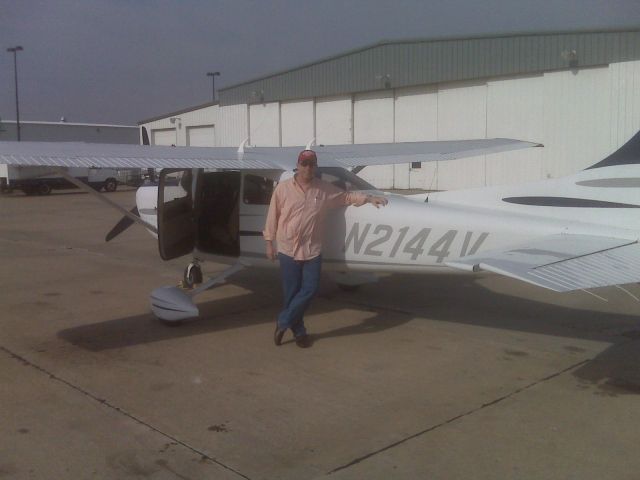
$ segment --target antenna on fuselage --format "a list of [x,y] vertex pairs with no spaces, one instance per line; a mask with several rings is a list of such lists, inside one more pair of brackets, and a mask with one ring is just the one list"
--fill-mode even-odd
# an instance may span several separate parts
[[436,167],[433,175],[431,181],[426,198],[425,199],[425,203],[428,203],[429,199],[429,196],[432,191],[433,184],[437,177],[438,171],[438,164],[436,161]]
[[242,141],[237,151],[237,155],[239,160],[242,160],[244,155],[245,149],[245,148],[249,148],[252,147],[248,144],[249,140],[249,136]]
[[311,147],[316,145],[316,138],[314,137],[306,144],[305,149],[306,150],[311,150]]

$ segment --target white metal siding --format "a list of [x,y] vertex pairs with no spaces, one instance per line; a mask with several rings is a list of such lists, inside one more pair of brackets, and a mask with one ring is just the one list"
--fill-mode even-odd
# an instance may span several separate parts
[[281,105],[282,146],[286,146],[305,145],[314,138],[314,102],[311,100],[299,102],[283,102]]
[[[392,90],[379,92],[365,93],[356,95],[354,101],[354,143],[385,143],[394,141],[394,99]],[[358,174],[367,181],[379,188],[393,188],[393,166],[368,166]]]
[[[421,86],[396,90],[395,105],[395,142],[402,142],[438,140],[438,95],[437,88],[432,86]],[[436,176],[437,166],[435,162],[427,162],[422,164],[421,168],[412,169],[410,165],[394,165],[395,188],[416,188],[423,189],[436,188]]]
[[[446,86],[441,86],[438,93],[438,140],[472,139],[485,138],[486,134],[486,99],[487,85],[468,82],[462,82]],[[484,156],[450,161],[438,162],[438,168],[437,189],[443,190],[481,186],[485,185],[485,164]]]
[[559,177],[575,172],[595,163],[607,154],[610,149],[609,75],[607,67],[589,69],[548,73],[544,75],[544,117],[543,124],[544,132],[543,177]]
[[249,124],[250,128],[250,143],[255,146],[280,146],[280,106],[278,102],[259,104],[251,105],[249,110],[250,118]]
[[[537,142],[543,142],[544,134],[544,79],[542,75],[502,79],[488,82],[487,97],[487,138],[500,137],[522,139]],[[496,154],[486,156],[486,185],[512,184],[542,179],[542,157],[545,149],[539,148]]]
[[214,125],[206,125],[202,126],[195,126],[187,127],[187,146],[213,147],[216,146],[215,135],[215,129]]
[[[188,140],[188,130],[193,127],[198,127],[206,125],[214,125],[218,123],[220,118],[219,107],[216,105],[176,114],[141,125],[146,128],[150,136],[150,142],[155,145],[173,145],[182,146],[187,145]],[[176,120],[172,123],[171,118]]]
[[217,132],[218,136],[217,140],[218,146],[238,146],[249,136],[248,131],[248,110],[247,105],[234,105],[230,106],[220,107],[219,117],[220,117],[219,127]]
[[193,126],[214,125],[218,122],[219,112],[219,107],[216,105],[215,105],[187,112],[177,115],[181,120],[182,125],[186,128]]
[[548,72],[543,74],[496,78],[478,82],[461,82],[372,92],[361,94],[255,105],[212,106],[176,115],[181,120],[175,124],[169,123],[169,117],[146,124],[154,144],[176,144],[176,124],[179,146],[193,141],[193,127],[214,125],[217,146],[238,146],[248,135],[250,125],[252,145],[304,145],[315,135],[317,144],[333,144],[448,139],[509,137],[544,143],[546,147],[448,162],[426,163],[419,169],[412,169],[405,165],[390,167],[367,167],[360,175],[380,187],[454,189],[477,186],[515,183],[565,175],[588,167],[616,149],[640,129],[640,60],[584,69]]
[[610,91],[610,107],[611,117],[609,121],[611,132],[609,146],[612,151],[618,146],[624,143],[640,129],[640,61],[633,61],[610,64],[608,68],[610,77],[609,85]]
[[351,96],[343,96],[339,97],[330,97],[318,99],[316,103],[316,142],[319,144],[348,144],[352,143],[352,100]]

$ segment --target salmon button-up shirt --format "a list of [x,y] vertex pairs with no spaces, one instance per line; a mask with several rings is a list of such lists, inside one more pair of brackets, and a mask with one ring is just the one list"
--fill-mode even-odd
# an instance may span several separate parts
[[344,191],[327,182],[314,178],[305,192],[294,177],[278,184],[273,193],[263,233],[264,239],[268,241],[277,241],[277,251],[298,260],[308,260],[316,257],[321,254],[324,231],[324,220],[329,209],[350,205],[360,206],[366,203],[368,195],[361,193]]

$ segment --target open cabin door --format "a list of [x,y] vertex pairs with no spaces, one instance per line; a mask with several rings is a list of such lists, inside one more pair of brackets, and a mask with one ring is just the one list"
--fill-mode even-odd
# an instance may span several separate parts
[[241,175],[239,171],[221,171],[205,172],[198,177],[195,209],[196,227],[196,246],[199,252],[228,257],[240,257],[239,211],[241,183]]
[[193,209],[192,180],[192,169],[165,169],[161,171],[158,192],[158,236],[159,252],[162,259],[169,260],[191,253],[195,249],[196,235],[196,228]]
[[277,179],[280,178],[282,172],[278,170],[270,171],[263,171],[243,172],[243,184],[242,201],[240,205],[240,243],[243,256],[250,256],[254,258],[266,259],[265,254],[265,244],[263,236],[263,232],[271,198]]

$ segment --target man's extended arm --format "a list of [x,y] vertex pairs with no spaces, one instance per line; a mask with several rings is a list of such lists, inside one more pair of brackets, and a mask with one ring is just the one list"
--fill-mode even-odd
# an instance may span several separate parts
[[369,203],[373,205],[377,208],[387,205],[388,201],[386,197],[381,196],[367,195],[366,198],[365,203]]
[[384,206],[389,202],[384,196],[377,196],[365,194],[358,192],[345,192],[332,185],[327,186],[332,191],[329,195],[331,207],[336,207],[352,205],[357,206],[361,206],[367,203],[370,203],[376,207]]

